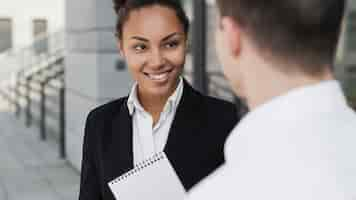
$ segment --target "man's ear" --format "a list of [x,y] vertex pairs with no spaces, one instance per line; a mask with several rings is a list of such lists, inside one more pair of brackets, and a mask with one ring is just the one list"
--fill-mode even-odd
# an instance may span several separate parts
[[239,56],[241,49],[242,45],[241,40],[241,29],[239,25],[230,17],[222,17],[220,26],[222,35],[227,43],[227,45],[226,45],[229,49],[230,53],[234,56]]

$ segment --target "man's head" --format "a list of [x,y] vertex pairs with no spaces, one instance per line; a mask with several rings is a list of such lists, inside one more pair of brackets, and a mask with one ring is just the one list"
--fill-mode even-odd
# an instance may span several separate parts
[[[277,70],[288,75],[295,74],[302,74],[316,77],[331,68],[338,40],[345,4],[345,0],[274,0],[270,1],[260,0],[216,0],[220,11],[220,26],[217,36],[217,43],[220,57],[223,64],[225,73],[232,83],[236,82],[240,75],[233,74],[240,71],[241,65],[248,64],[243,60],[249,60],[244,58],[246,48],[252,47],[261,58],[267,62],[273,64]],[[244,66],[245,71],[249,66]]]

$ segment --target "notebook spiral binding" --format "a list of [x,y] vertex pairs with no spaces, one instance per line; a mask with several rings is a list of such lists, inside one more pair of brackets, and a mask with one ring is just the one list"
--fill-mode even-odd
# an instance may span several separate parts
[[165,158],[165,156],[164,152],[160,152],[155,154],[149,158],[141,162],[137,163],[134,167],[134,168],[120,176],[114,180],[110,182],[111,185],[122,181],[137,173],[138,173],[142,170],[151,165]]

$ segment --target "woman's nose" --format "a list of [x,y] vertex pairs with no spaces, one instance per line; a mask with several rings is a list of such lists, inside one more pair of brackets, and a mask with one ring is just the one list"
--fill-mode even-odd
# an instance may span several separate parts
[[163,54],[160,50],[156,50],[152,52],[150,62],[150,66],[156,69],[158,69],[164,66],[165,64],[165,59]]

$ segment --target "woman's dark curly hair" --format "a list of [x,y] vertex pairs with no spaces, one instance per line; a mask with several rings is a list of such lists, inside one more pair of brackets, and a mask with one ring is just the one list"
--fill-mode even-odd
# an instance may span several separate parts
[[129,15],[131,11],[136,10],[140,8],[152,6],[157,5],[159,5],[167,7],[175,11],[177,16],[181,23],[183,27],[185,33],[188,34],[189,28],[189,20],[181,4],[180,0],[113,0],[114,5],[114,9],[117,15],[116,31],[116,35],[118,39],[122,39],[122,31],[124,23],[128,20]]

